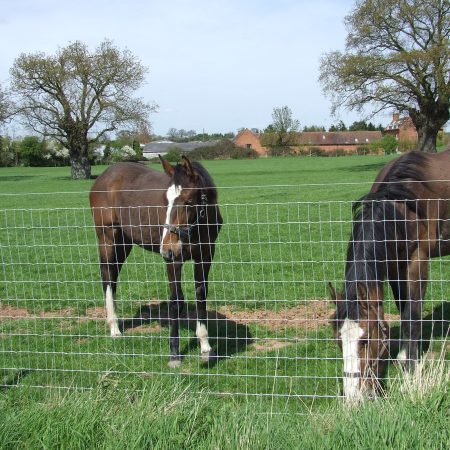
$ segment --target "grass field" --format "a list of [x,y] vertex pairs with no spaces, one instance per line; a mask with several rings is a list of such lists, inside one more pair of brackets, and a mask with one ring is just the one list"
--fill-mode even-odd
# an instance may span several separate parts
[[[31,449],[45,426],[51,431],[41,436],[41,447],[68,447],[68,436],[72,436],[71,446],[126,447],[179,448],[308,448],[334,442],[336,448],[363,434],[364,429],[339,431],[353,420],[351,415],[335,419],[341,408],[336,396],[340,390],[340,356],[327,321],[333,306],[328,302],[327,281],[341,286],[351,217],[351,202],[367,192],[377,173],[390,158],[369,156],[337,158],[279,158],[254,160],[204,162],[219,188],[219,201],[224,219],[211,276],[208,307],[212,318],[209,327],[210,341],[221,358],[209,366],[200,365],[193,321],[188,320],[193,307],[192,265],[187,264],[184,275],[188,314],[182,325],[182,351],[185,356],[181,370],[168,370],[168,329],[163,318],[166,314],[168,290],[162,258],[135,247],[123,269],[119,284],[120,314],[122,318],[144,317],[131,323],[123,338],[110,339],[104,320],[96,243],[88,203],[88,194],[92,181],[70,181],[68,168],[0,168],[0,295],[2,316],[0,320],[0,384],[3,388],[0,407],[7,414],[0,428],[4,448],[15,448],[14,442]],[[433,260],[424,314],[426,338],[434,337],[430,353],[440,352],[445,329],[431,328],[434,320],[448,318],[448,260]],[[437,390],[418,407],[403,398],[406,415],[449,406]],[[361,416],[361,427],[368,426],[384,407],[368,405]],[[386,305],[394,331],[397,326],[396,311],[388,297]],[[76,439],[64,415],[79,417]],[[391,432],[404,432],[398,423],[390,430],[386,417],[378,424]],[[306,427],[302,445],[294,445],[299,427]],[[51,435],[59,419],[64,425],[56,437]],[[35,424],[26,440],[25,423]],[[388,375],[392,381],[398,370],[392,365]],[[176,441],[158,442],[162,436],[170,436]],[[420,431],[434,430],[433,425],[424,424]],[[229,436],[221,433],[221,427],[231,427]],[[93,167],[94,176],[102,172],[105,167]],[[322,430],[321,438],[314,435],[315,428]],[[119,442],[114,445],[113,428]]]

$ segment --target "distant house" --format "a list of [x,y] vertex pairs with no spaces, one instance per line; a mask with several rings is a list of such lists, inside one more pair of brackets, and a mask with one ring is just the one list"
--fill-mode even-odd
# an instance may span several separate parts
[[145,158],[150,159],[158,156],[159,155],[163,156],[172,148],[178,148],[182,152],[189,152],[197,148],[216,145],[220,141],[216,140],[211,141],[193,141],[184,143],[180,143],[169,141],[159,141],[151,142],[145,145],[143,149],[143,154]]
[[395,137],[397,141],[401,142],[416,143],[418,139],[418,135],[414,124],[409,116],[404,117],[400,117],[400,113],[394,113],[392,119],[392,120],[386,128],[384,133],[391,135]]
[[[358,148],[368,145],[380,139],[382,135],[380,131],[347,131],[343,132],[300,132],[295,135],[295,144],[290,147],[295,148],[301,148],[304,150],[310,148],[319,148],[326,151],[343,150],[349,153],[355,153]],[[252,148],[261,155],[267,155],[268,151],[267,147],[262,146],[261,141],[261,134],[248,129],[244,129],[234,138],[234,143],[238,146],[246,148]],[[265,140],[270,142],[270,139]]]
[[241,130],[233,140],[234,144],[239,147],[248,148],[254,149],[258,154],[266,156],[267,152],[267,149],[261,145],[260,138],[260,134],[253,130],[246,128]]
[[349,153],[355,153],[358,149],[358,148],[367,146],[380,139],[381,139],[382,135],[381,131],[340,131],[336,132],[306,132],[298,133],[297,138],[297,145],[303,147],[316,147],[326,151],[343,150]]

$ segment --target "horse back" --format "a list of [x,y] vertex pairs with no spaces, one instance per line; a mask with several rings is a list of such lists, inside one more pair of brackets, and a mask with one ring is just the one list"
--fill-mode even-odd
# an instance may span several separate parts
[[111,227],[120,228],[124,234],[124,238],[139,245],[152,245],[159,244],[160,233],[159,224],[165,220],[161,217],[165,214],[160,210],[165,208],[166,202],[164,196],[170,180],[166,174],[146,167],[138,163],[119,163],[110,167],[97,178],[90,192],[90,204],[98,234],[105,232],[105,228]]

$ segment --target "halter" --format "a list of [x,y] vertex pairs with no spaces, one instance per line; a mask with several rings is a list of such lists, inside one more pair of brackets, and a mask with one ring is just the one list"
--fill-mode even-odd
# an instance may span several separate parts
[[165,224],[162,226],[170,232],[178,235],[181,240],[190,238],[194,227],[199,224],[201,220],[205,217],[206,213],[207,198],[206,194],[202,193],[201,196],[201,207],[200,211],[197,211],[197,217],[195,221],[190,224],[183,226],[177,225]]
[[[344,371],[342,375],[346,378],[361,378],[361,371],[349,372]],[[386,340],[385,338],[380,340],[382,345],[378,352],[376,359],[379,360],[381,359],[381,356],[384,350],[388,348],[386,344]],[[383,323],[381,326],[381,330],[385,333],[386,333],[386,328]]]

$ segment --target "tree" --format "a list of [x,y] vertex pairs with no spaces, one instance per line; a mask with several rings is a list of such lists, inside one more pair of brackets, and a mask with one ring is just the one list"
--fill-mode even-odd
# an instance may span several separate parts
[[106,39],[93,53],[89,52],[85,44],[78,41],[57,51],[56,56],[48,56],[42,53],[20,55],[15,61],[11,70],[12,82],[12,90],[16,94],[19,112],[29,127],[39,134],[54,138],[69,150],[73,179],[89,178],[91,169],[88,154],[89,145],[98,142],[109,132],[115,131],[120,127],[135,126],[148,121],[148,116],[156,107],[132,96],[143,83],[147,69],[127,50],[121,51]]
[[12,105],[9,93],[0,85],[0,124],[6,122],[12,115],[13,114],[12,109]]
[[335,51],[324,55],[321,60],[320,77],[324,92],[331,98],[333,114],[338,108],[344,107],[350,110],[360,110],[371,104],[370,116],[387,109],[409,114],[418,132],[417,150],[435,153],[437,134],[450,117],[450,51],[449,47],[450,29],[450,4],[448,0],[400,0],[396,2],[389,0],[362,0],[357,2],[355,8],[344,20],[348,31],[345,53]]
[[281,146],[288,145],[291,139],[293,133],[297,132],[300,126],[300,122],[292,117],[292,113],[291,109],[287,106],[280,107],[274,107],[272,115],[272,126],[274,131],[277,135],[277,146]]
[[303,132],[323,132],[325,131],[325,127],[321,126],[313,125],[309,126],[304,126],[303,128]]
[[36,136],[25,136],[21,142],[19,147],[21,162],[26,166],[36,167],[45,165],[45,158],[44,154],[46,149],[45,148],[45,141],[41,140]]
[[177,129],[172,127],[171,129],[170,127],[167,133],[167,137],[172,140],[176,138],[178,135],[178,131]]
[[337,124],[335,124],[331,125],[328,131],[332,132],[343,131],[347,131],[347,128],[345,124],[341,119]]

